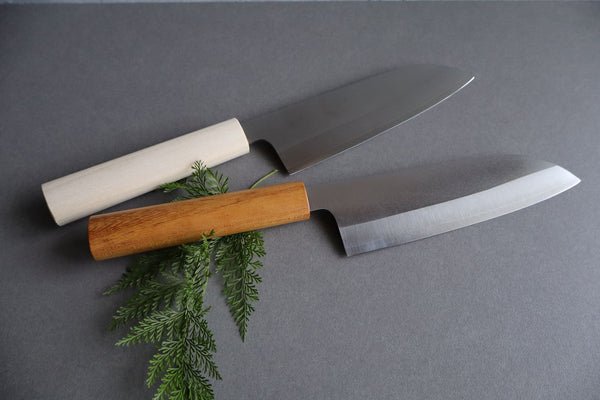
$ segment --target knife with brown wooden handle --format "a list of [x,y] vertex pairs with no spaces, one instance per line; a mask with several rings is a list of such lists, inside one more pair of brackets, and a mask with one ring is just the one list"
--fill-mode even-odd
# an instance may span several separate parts
[[88,228],[90,248],[94,259],[101,260],[195,241],[210,235],[216,237],[304,220],[315,210],[327,210],[332,213],[338,225],[347,255],[352,255],[422,239],[487,220],[518,210],[549,198],[579,184],[578,178],[560,166],[519,156],[498,156],[496,157],[473,158],[402,170],[394,173],[356,179],[334,184],[307,187],[300,181],[254,189],[94,216],[90,217]]

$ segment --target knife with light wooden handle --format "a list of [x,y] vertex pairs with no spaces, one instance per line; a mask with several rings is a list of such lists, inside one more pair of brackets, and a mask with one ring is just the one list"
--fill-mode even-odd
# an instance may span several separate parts
[[251,119],[240,122],[233,119],[202,129],[43,184],[42,190],[50,211],[58,225],[63,225],[155,189],[162,184],[178,180],[190,175],[194,161],[203,161],[208,168],[248,153],[250,143],[261,140],[269,142],[276,151],[288,172],[292,174],[357,145],[417,115],[444,100],[468,84],[474,76],[457,69],[438,65],[407,65],[347,85]]

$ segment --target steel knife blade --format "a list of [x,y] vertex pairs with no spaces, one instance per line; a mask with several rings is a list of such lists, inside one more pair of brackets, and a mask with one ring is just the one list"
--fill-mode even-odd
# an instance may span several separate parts
[[455,68],[437,65],[406,65],[341,87],[240,123],[236,118],[170,140],[42,184],[42,191],[52,215],[58,225],[63,225],[107,208],[155,189],[161,184],[178,180],[190,175],[193,162],[200,160],[210,167],[249,153],[249,144],[263,139],[272,145],[288,172],[292,174],[355,146],[412,118],[449,97],[472,81],[474,76]]
[[387,174],[361,178],[333,184],[305,187],[302,182],[294,182],[214,196],[94,216],[89,219],[88,229],[90,249],[94,258],[100,260],[195,241],[207,235],[221,236],[308,219],[312,211],[326,210],[333,214],[340,231],[345,250],[349,256],[426,238],[497,217],[532,205],[556,195],[578,184],[581,180],[563,168],[548,162],[534,160],[520,156],[496,156],[494,157],[472,158],[407,169]]

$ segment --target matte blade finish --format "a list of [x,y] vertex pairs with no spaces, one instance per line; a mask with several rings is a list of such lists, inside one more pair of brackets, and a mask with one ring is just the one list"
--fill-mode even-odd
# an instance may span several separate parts
[[473,80],[473,76],[457,69],[438,65],[409,65],[376,75],[288,106],[242,123],[249,140],[266,140],[275,148],[288,172],[292,174],[361,143],[421,113],[452,95]]
[[333,214],[338,224],[347,255],[353,255],[386,247],[398,245],[439,234],[487,220],[527,207],[556,195],[576,185],[580,180],[565,169],[547,162],[531,160],[520,156],[500,156],[502,157],[468,159],[421,168],[407,169],[397,173],[353,180],[335,185],[327,185],[307,188],[311,210],[326,209]]

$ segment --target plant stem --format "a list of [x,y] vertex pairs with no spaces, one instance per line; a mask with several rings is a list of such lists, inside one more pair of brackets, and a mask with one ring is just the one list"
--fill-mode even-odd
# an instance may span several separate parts
[[273,170],[266,175],[259,179],[251,186],[250,185],[250,189],[252,189],[256,187],[265,180],[273,175],[279,171],[276,169]]

